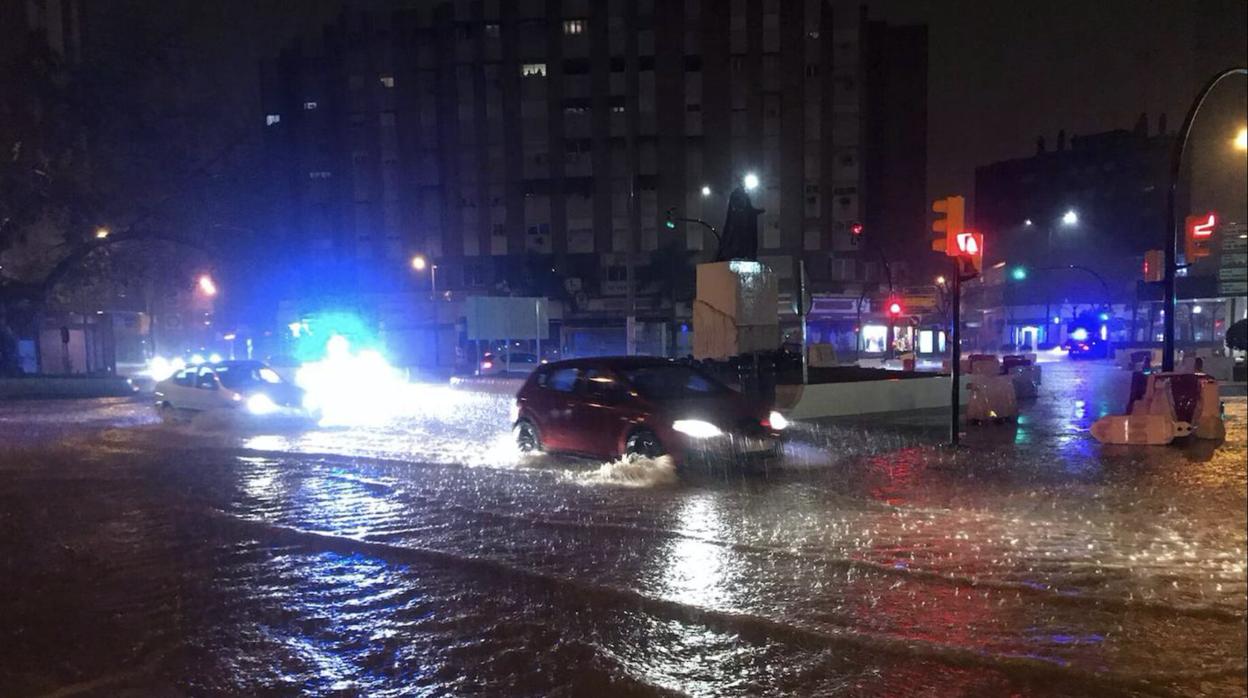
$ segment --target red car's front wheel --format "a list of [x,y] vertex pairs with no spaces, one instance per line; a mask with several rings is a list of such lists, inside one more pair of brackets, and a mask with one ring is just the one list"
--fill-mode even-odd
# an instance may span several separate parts
[[641,456],[648,458],[655,458],[662,456],[665,452],[656,434],[648,429],[638,429],[630,434],[625,444],[625,454]]

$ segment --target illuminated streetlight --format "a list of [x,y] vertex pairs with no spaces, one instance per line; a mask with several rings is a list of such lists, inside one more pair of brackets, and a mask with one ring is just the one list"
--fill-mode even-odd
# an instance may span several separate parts
[[1234,147],[1238,150],[1243,151],[1248,150],[1248,128],[1241,128],[1238,132],[1234,140]]
[[1029,227],[1033,226],[1033,221],[1029,218],[1024,220],[1024,226]]
[[701,187],[701,195],[704,197],[709,197],[712,192],[711,188],[705,185]]
[[748,191],[754,191],[759,185],[759,177],[754,173],[747,173],[743,178],[743,182],[744,188]]
[[1066,211],[1061,220],[1064,225],[1071,226],[1078,224],[1078,214],[1072,209],[1067,211]]
[[436,278],[438,265],[429,263],[424,256],[419,254],[413,256],[411,260],[411,267],[418,272],[423,272],[427,267],[430,271],[431,289],[431,296],[436,298],[437,292]]
[[100,227],[95,231],[95,235],[96,239],[105,239],[109,236],[110,232],[106,227]]
[[946,279],[943,275],[936,277],[935,282],[937,285],[944,286],[946,283]]
[[218,291],[216,284],[210,275],[206,274],[202,274],[197,281],[197,286],[199,291],[206,296],[211,297],[217,295]]

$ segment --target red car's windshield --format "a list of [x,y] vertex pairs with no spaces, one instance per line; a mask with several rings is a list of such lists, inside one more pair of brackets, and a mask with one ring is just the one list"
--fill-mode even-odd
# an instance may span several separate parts
[[621,371],[626,380],[644,397],[658,401],[666,401],[707,397],[721,394],[729,390],[726,386],[707,375],[688,366],[673,364],[640,367]]

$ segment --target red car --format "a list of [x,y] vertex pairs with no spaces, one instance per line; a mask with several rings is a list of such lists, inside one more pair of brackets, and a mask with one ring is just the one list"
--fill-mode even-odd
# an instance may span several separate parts
[[574,453],[599,458],[613,458],[625,453],[653,457],[670,454],[679,464],[696,455],[717,455],[732,458],[774,456],[778,451],[778,438],[788,421],[767,404],[742,395],[697,368],[665,359],[642,357],[623,357],[566,360],[539,366],[518,392],[512,414],[513,428],[521,452],[554,451]]

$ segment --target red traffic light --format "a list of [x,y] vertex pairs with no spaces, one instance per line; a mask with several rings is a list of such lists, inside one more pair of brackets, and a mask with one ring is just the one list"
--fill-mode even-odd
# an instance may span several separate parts
[[864,227],[862,223],[858,222],[853,222],[850,226],[850,231],[852,235],[857,236],[861,236],[864,231]]
[[963,254],[973,256],[980,254],[981,248],[979,240],[974,233],[966,232],[957,234],[956,238],[959,251]]
[[901,315],[903,309],[901,304],[896,301],[891,301],[888,307],[888,314],[891,316],[896,317]]

